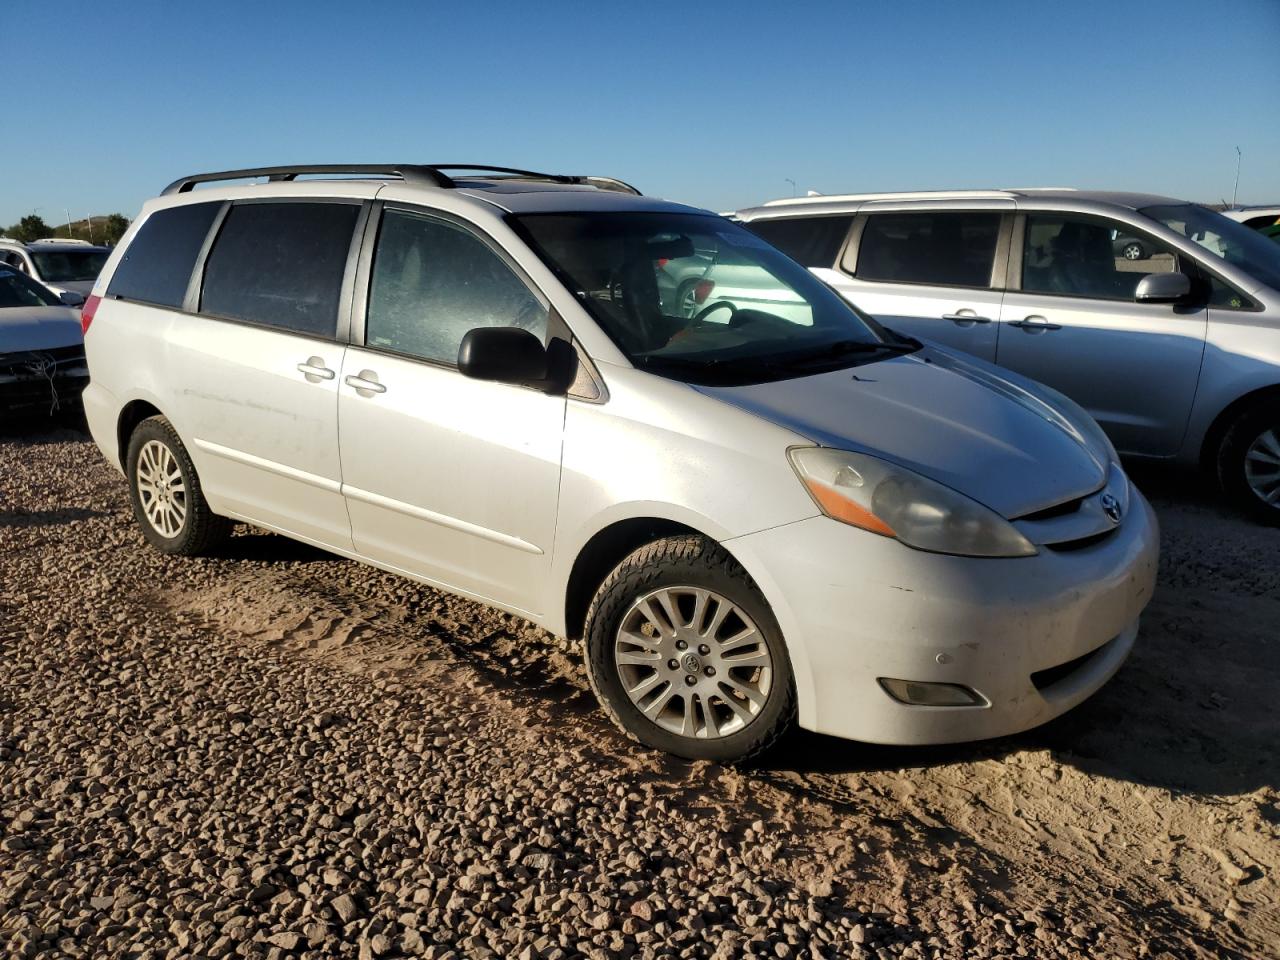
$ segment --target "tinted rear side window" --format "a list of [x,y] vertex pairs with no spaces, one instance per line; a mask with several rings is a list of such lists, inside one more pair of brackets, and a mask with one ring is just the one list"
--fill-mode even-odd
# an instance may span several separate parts
[[902,214],[894,213],[873,214],[868,218],[859,242],[856,275],[859,279],[947,286],[989,287],[1001,217],[997,212],[923,212]]
[[200,310],[205,313],[267,325],[305,334],[330,337],[336,334],[339,297],[359,204],[332,202],[239,203],[231,208],[209,255],[204,278]]
[[194,265],[214,219],[223,203],[207,202],[158,210],[144,222],[126,250],[112,277],[107,292],[107,296],[177,308],[182,305]]
[[832,267],[848,233],[853,217],[840,217],[789,218],[756,221],[742,224],[747,228],[802,265],[808,267]]

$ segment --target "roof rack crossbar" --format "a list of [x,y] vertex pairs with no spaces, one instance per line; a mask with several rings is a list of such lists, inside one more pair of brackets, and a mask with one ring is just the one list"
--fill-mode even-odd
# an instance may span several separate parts
[[163,195],[190,192],[197,184],[264,177],[274,182],[288,182],[305,175],[368,175],[384,177],[398,177],[408,183],[423,184],[444,188],[457,187],[455,180],[441,171],[448,170],[506,174],[515,178],[542,180],[556,183],[590,185],[603,189],[640,194],[639,190],[615,178],[589,176],[550,174],[514,168],[472,164],[315,164],[249,168],[191,175],[174,181],[164,189]]
[[642,195],[637,188],[616,178],[586,175],[573,175],[553,174],[499,166],[464,164],[431,164],[432,169],[456,171],[473,171],[485,173],[499,173],[511,175],[513,178],[539,180],[571,185],[588,185],[603,189]]

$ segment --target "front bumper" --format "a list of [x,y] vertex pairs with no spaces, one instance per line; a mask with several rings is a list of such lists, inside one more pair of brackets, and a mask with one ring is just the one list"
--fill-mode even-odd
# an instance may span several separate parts
[[35,351],[0,353],[0,413],[28,409],[43,409],[51,413],[78,401],[90,378],[83,348],[78,346]]
[[[957,742],[1007,735],[1047,722],[1089,697],[1118,670],[1135,642],[1139,616],[1153,595],[1158,555],[1158,524],[1147,501],[1132,487],[1129,514],[1114,534],[1072,549],[1043,548],[1035,558],[979,559],[931,555],[820,516],[736,539],[727,543],[766,593],[786,638],[796,676],[801,725],[818,732],[868,742],[900,745]],[[878,678],[965,685],[982,696],[983,705],[959,707],[914,706],[895,701],[881,688]]]

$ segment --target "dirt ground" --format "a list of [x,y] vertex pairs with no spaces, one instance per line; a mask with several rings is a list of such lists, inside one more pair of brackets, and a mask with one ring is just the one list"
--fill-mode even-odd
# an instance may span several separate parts
[[[517,619],[246,527],[211,559],[162,559],[132,527],[123,483],[82,435],[64,430],[0,435],[0,956],[529,956],[1280,957],[1280,532],[1240,520],[1189,479],[1134,468],[1163,525],[1160,580],[1132,658],[1108,687],[1069,715],[1024,735],[976,745],[924,749],[878,748],[800,733],[759,770],[684,763],[636,748],[596,711],[573,648]],[[443,826],[400,849],[344,834],[423,818]],[[484,865],[491,846],[510,850],[515,872]],[[521,795],[538,807],[528,820],[501,812]],[[442,902],[410,888],[435,870]],[[484,921],[482,906],[510,898],[504,919]],[[172,799],[176,781],[190,784],[191,797]]]

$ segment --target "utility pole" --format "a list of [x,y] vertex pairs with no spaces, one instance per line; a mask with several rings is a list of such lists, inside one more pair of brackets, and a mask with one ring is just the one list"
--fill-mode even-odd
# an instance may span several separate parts
[[787,183],[791,184],[792,190],[792,196],[793,198],[797,196],[797,188],[796,181],[790,178],[784,178]]
[[1237,159],[1237,168],[1235,180],[1235,184],[1233,190],[1232,207],[1234,208],[1237,204],[1238,186],[1239,182],[1242,154],[1239,147],[1236,145]]
[[94,230],[93,219],[92,215],[87,215],[87,221],[89,226],[90,238],[91,243],[97,242],[95,240]]
[[72,239],[73,235],[70,215],[69,212],[69,208],[64,208],[64,213],[66,217],[67,224],[68,230],[68,239]]

